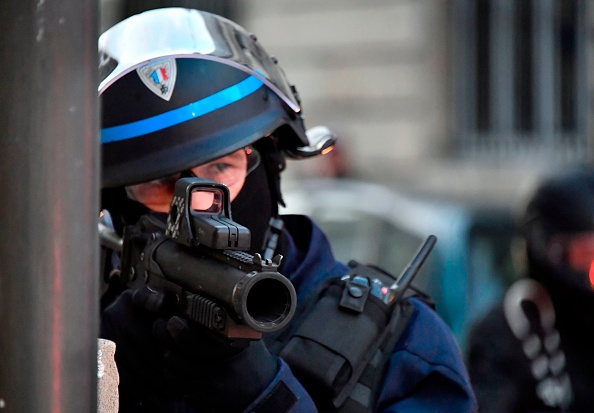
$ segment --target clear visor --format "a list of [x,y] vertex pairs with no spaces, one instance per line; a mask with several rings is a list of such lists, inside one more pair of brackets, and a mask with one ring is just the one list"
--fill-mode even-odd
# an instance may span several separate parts
[[260,156],[258,152],[251,147],[247,147],[228,155],[202,165],[197,166],[187,171],[184,175],[207,179],[221,183],[228,186],[232,186],[239,182],[244,180],[260,163]]
[[[126,187],[126,189],[135,187],[144,186],[147,188],[170,187],[172,192],[177,180],[183,177],[196,177],[211,180],[225,185],[231,187],[244,180],[251,172],[257,168],[261,161],[260,154],[253,147],[248,146],[225,156],[187,170],[147,182]],[[139,200],[129,192],[129,196],[133,199]]]
[[100,79],[99,94],[124,75],[151,61],[168,57],[179,58],[196,58],[216,61],[234,67],[258,78],[284,101],[294,112],[300,112],[300,107],[291,87],[282,70],[252,36],[241,27],[231,21],[216,15],[198,10],[179,8],[163,8],[148,11],[131,17],[115,25],[100,36],[99,43]]

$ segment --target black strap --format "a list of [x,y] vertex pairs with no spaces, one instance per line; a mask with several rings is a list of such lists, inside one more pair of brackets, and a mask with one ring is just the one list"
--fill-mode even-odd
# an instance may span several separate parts
[[287,387],[285,383],[281,381],[271,391],[256,407],[253,411],[255,413],[282,413],[290,411],[297,401],[297,398],[293,392]]
[[336,412],[345,413],[360,413],[373,411],[373,404],[377,398],[377,394],[386,372],[388,359],[401,336],[413,311],[412,305],[407,300],[403,300],[396,304],[389,323],[383,333],[378,339],[378,345],[374,345],[375,350],[367,355],[366,359],[359,370],[353,373],[353,377],[349,383],[333,401],[334,405],[337,406]]
[[273,354],[278,355],[304,319],[311,310],[324,290],[333,282],[335,282],[336,278],[327,278],[316,286],[315,290],[310,293],[303,302],[298,305],[295,312],[292,320],[287,327],[264,335],[264,340],[269,351]]

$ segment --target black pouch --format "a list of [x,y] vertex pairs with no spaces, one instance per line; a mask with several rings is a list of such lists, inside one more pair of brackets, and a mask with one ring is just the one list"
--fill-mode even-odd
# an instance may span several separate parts
[[[371,287],[353,281],[354,276],[352,272],[347,276],[330,280],[311,297],[298,325],[288,336],[279,354],[290,366],[295,375],[305,387],[321,411],[329,410],[334,411],[355,393],[359,393],[359,404],[369,408],[375,395],[374,383],[379,381],[384,371],[383,366],[397,340],[408,318],[403,316],[401,303],[386,305],[381,299],[370,293]],[[358,382],[364,370],[369,377],[369,364],[373,365],[374,375],[363,387]],[[373,271],[374,279],[382,278],[384,285],[389,284],[393,279],[385,279],[386,273],[379,274],[368,266],[364,269]],[[393,343],[392,347],[385,349],[387,342]]]

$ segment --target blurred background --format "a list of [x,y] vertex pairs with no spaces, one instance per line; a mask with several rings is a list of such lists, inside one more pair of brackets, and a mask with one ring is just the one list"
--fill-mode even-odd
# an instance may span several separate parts
[[425,237],[433,233],[439,238],[433,253],[418,277],[417,284],[433,296],[438,310],[452,328],[463,348],[468,327],[498,297],[515,277],[512,254],[514,214],[528,189],[542,176],[570,164],[593,162],[592,95],[593,4],[585,0],[377,0],[371,3],[352,0],[210,0],[101,0],[101,32],[124,17],[149,9],[170,6],[199,8],[229,17],[254,33],[279,63],[301,95],[306,126],[327,125],[340,137],[336,150],[322,159],[290,162],[285,175],[284,190],[287,206],[285,213],[308,213],[327,231],[339,259],[377,263],[397,276]]

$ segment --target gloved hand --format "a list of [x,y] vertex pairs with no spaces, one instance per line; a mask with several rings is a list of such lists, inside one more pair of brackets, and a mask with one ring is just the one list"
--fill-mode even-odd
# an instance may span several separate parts
[[166,296],[148,288],[144,287],[137,290],[124,290],[116,301],[107,307],[102,314],[100,332],[100,337],[114,341],[116,345],[115,357],[120,381],[119,387],[121,412],[137,412],[166,411],[165,407],[171,398],[167,384],[163,376],[163,356],[165,350],[152,335],[154,321],[162,317],[170,317],[171,305],[164,301]]
[[158,320],[154,326],[154,334],[167,349],[164,359],[165,378],[182,394],[185,401],[198,412],[240,412],[262,392],[272,381],[277,373],[278,361],[276,357],[271,355],[261,340],[229,340],[190,320],[175,316],[167,320]]
[[120,411],[168,411],[174,400],[183,400],[194,409],[201,412],[239,412],[258,396],[273,379],[277,372],[278,360],[269,353],[262,341],[229,340],[189,320],[176,316],[173,297],[148,287],[143,287],[135,291],[127,290],[102,315],[101,337],[116,342],[116,361],[120,375]]

